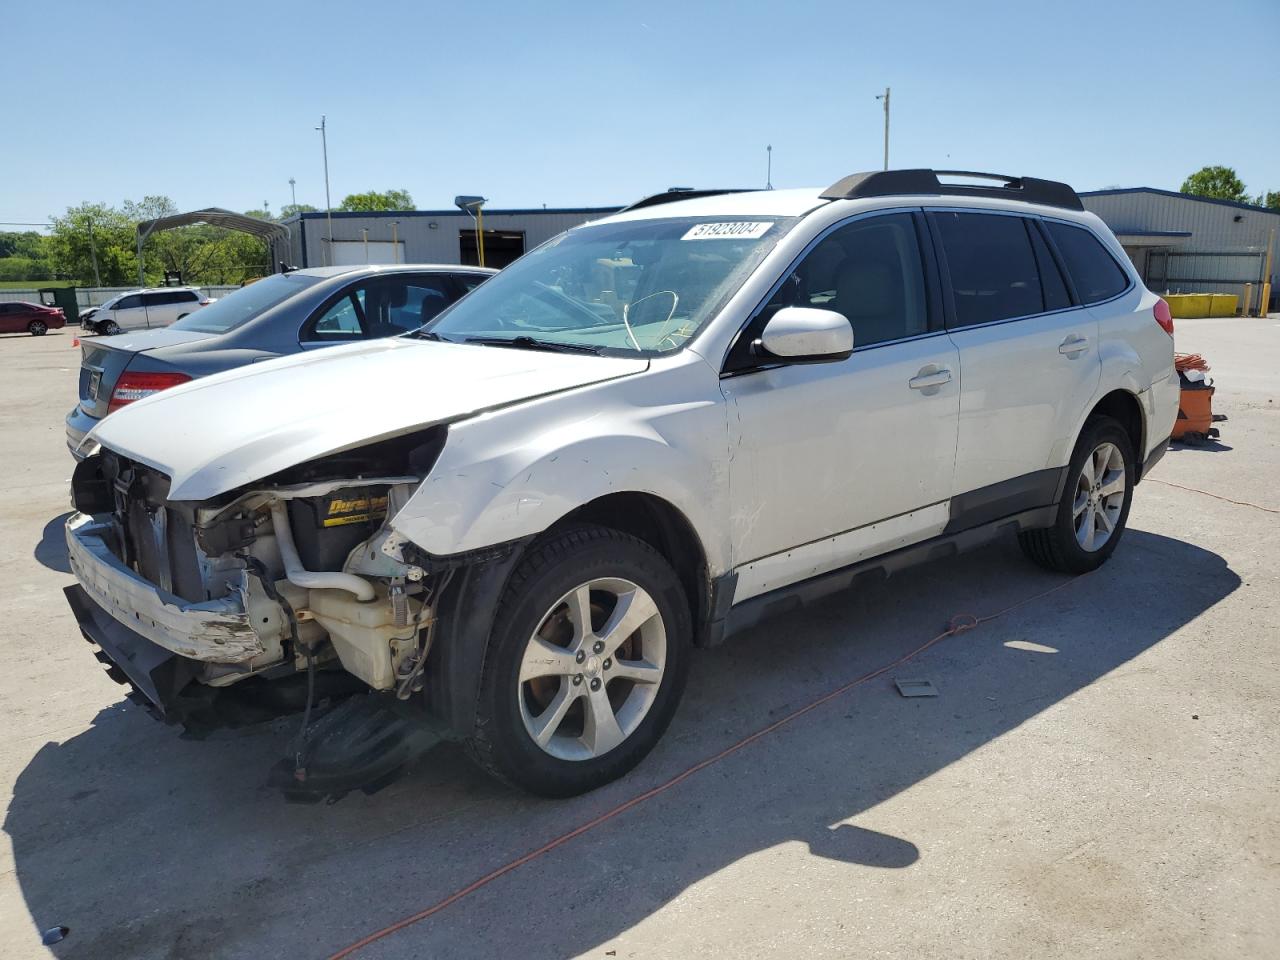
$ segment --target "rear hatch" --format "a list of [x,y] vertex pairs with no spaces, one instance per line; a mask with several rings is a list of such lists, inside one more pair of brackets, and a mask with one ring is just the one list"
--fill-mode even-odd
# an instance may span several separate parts
[[107,414],[111,395],[121,375],[137,355],[164,347],[191,343],[211,338],[216,334],[165,328],[124,334],[106,338],[82,339],[82,360],[79,381],[79,401],[81,409],[88,415],[100,419]]

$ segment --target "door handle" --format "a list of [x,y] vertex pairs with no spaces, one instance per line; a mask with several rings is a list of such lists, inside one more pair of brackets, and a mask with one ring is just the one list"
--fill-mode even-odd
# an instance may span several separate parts
[[1058,349],[1059,353],[1066,356],[1073,357],[1088,349],[1089,342],[1088,338],[1078,336],[1073,334],[1068,336],[1060,345]]
[[930,371],[926,368],[908,381],[908,385],[911,389],[923,390],[944,385],[952,381],[952,375],[950,370],[946,368]]

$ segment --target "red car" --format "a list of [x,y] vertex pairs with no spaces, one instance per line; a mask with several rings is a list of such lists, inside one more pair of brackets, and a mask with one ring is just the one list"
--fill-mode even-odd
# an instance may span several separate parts
[[0,303],[0,333],[11,333],[28,332],[35,336],[42,336],[50,329],[56,329],[64,327],[66,321],[64,311],[60,308],[44,306],[27,302],[13,301]]

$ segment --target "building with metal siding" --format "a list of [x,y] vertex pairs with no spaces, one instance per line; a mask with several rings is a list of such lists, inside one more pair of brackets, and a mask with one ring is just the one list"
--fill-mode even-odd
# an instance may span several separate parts
[[[337,263],[393,262],[458,264],[475,263],[474,240],[476,224],[470,215],[456,209],[428,211],[340,212],[332,213],[333,249],[329,249],[329,219],[324,211],[304,213],[284,221],[291,229],[291,263],[296,266],[321,266]],[[618,207],[594,208],[491,210],[483,211],[487,265],[502,266],[518,255],[570,228],[617,211]]]
[[1145,187],[1094,191],[1079,194],[1086,209],[1098,215],[1115,233],[1149,287],[1157,293],[1215,292],[1239,295],[1243,303],[1245,283],[1253,283],[1252,299],[1257,304],[1265,277],[1268,242],[1272,244],[1271,278],[1274,305],[1280,278],[1280,210]]

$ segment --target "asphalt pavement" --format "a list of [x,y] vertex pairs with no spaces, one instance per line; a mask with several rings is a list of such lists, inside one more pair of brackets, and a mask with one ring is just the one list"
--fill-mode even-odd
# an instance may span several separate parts
[[[1203,353],[1218,384],[1221,443],[1173,449],[1137,491],[1124,542],[1102,571],[1073,581],[1030,566],[1011,542],[916,569],[697,653],[685,701],[661,746],[628,778],[575,801],[537,801],[490,781],[449,744],[435,749],[388,789],[319,806],[287,805],[265,782],[293,731],[292,720],[191,742],[128,703],[82,641],[60,590],[71,581],[62,540],[72,462],[63,444],[62,418],[73,403],[79,356],[69,331],[0,338],[0,693],[3,838],[0,842],[0,954],[7,958],[324,958],[422,909],[674,776],[842,684],[889,664],[942,632],[953,616],[1003,614],[840,696],[439,911],[355,952],[356,958],[615,957],[1207,958],[1275,956],[1280,934],[1280,422],[1280,317],[1178,322],[1178,349]],[[938,697],[903,699],[892,679],[929,679]],[[59,945],[42,948],[39,932],[61,924],[70,930]]]

